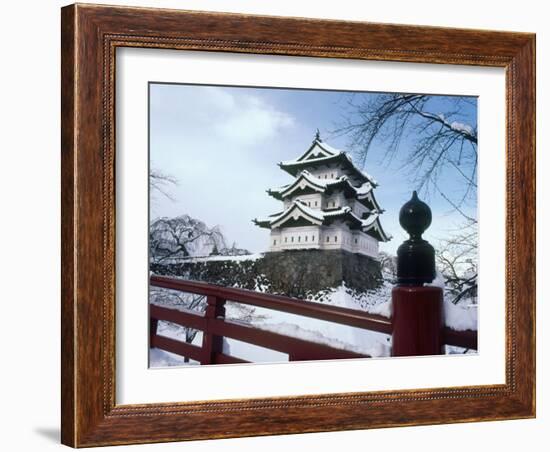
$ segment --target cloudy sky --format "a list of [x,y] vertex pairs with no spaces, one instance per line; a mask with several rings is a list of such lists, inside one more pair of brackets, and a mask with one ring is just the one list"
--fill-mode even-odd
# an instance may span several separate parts
[[[276,165],[279,161],[292,159],[302,154],[310,145],[316,130],[320,130],[322,138],[333,147],[348,151],[349,139],[344,136],[335,136],[333,132],[349,113],[348,102],[352,93],[330,91],[209,86],[150,83],[150,164],[153,169],[175,177],[179,185],[169,188],[173,201],[158,194],[152,194],[150,206],[152,219],[163,216],[171,217],[186,214],[203,221],[209,226],[219,225],[230,244],[235,241],[237,246],[255,252],[265,251],[269,243],[269,231],[255,226],[251,220],[256,217],[263,217],[281,210],[283,204],[266,195],[266,189],[290,183],[293,179]],[[383,228],[395,238],[389,242],[381,245],[381,249],[394,254],[400,243],[407,238],[398,223],[399,207],[408,200],[414,187],[406,173],[400,169],[402,162],[397,158],[389,165],[381,161],[385,149],[383,143],[375,143],[363,169],[373,176],[380,184],[375,193],[379,203],[386,211],[381,218]],[[435,197],[429,200],[433,213],[432,227],[424,236],[436,245],[438,241],[459,227],[462,221],[444,200]],[[474,127],[476,121],[476,106],[463,114],[466,122]],[[448,179],[446,189],[455,190],[456,179]],[[402,143],[403,150],[408,146],[412,138],[408,136]],[[447,99],[440,97],[442,108]],[[468,212],[475,214],[475,205]],[[366,97],[372,94],[360,93]]]

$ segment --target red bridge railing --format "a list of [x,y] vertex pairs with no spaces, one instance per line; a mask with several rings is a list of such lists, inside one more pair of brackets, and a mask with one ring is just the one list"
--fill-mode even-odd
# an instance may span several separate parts
[[[150,281],[151,286],[206,296],[207,306],[205,313],[189,310],[150,305],[150,347],[165,350],[204,364],[221,364],[242,363],[247,361],[224,353],[222,346],[224,337],[233,339],[288,354],[289,361],[352,358],[368,358],[368,355],[277,333],[226,319],[225,314],[225,302],[229,301],[317,319],[391,335],[393,331],[392,322],[385,317],[355,310],[240,289],[223,287],[201,282],[183,280],[159,276],[151,276]],[[202,331],[203,337],[201,346],[179,341],[157,334],[158,321],[164,321]],[[458,332],[446,328],[441,331],[444,343],[472,349],[477,349],[477,335],[476,331]]]

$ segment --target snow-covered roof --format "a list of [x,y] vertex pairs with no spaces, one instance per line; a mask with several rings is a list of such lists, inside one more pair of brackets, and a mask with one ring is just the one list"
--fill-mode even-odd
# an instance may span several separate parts
[[383,230],[378,219],[379,213],[373,213],[366,219],[361,219],[352,211],[351,207],[347,206],[329,210],[322,210],[310,208],[303,202],[298,199],[293,201],[289,207],[283,211],[263,219],[254,219],[253,222],[261,227],[272,229],[281,226],[290,219],[304,218],[311,223],[316,225],[327,224],[337,219],[342,219],[354,223],[356,228],[376,238],[380,241],[387,241],[391,239]]
[[[322,179],[313,175],[306,170],[302,170],[294,182],[275,189],[271,189],[267,190],[268,194],[280,200],[291,195],[294,191],[308,187],[317,192],[324,193],[340,186],[354,194],[357,198],[361,200],[366,198],[368,194],[372,192],[374,186],[369,182],[365,182],[357,188],[351,184],[348,176],[342,176],[336,179]],[[379,207],[371,195],[370,199],[378,210]]]
[[286,171],[295,176],[300,169],[305,167],[336,162],[344,163],[358,178],[368,181],[375,186],[379,185],[372,176],[356,167],[348,153],[334,148],[323,142],[320,138],[316,137],[308,150],[298,158],[291,160],[279,162],[279,166]]
[[367,219],[362,220],[362,225],[365,229],[366,228],[372,227],[372,226],[378,218],[379,215],[377,214],[372,214],[374,215],[370,215]]
[[303,188],[306,184],[317,191],[324,192],[327,186],[340,183],[347,177],[343,176],[337,179],[324,180],[312,175],[311,173],[306,170],[302,170],[294,182],[275,189],[268,190],[268,193],[276,197],[281,198],[288,195],[300,186]]
[[344,153],[343,151],[337,154],[324,155],[320,157],[310,158],[305,160],[299,159],[301,158],[290,160],[280,162],[279,166],[288,166],[319,163],[324,163],[328,161],[333,161],[335,156],[336,157],[342,156]]
[[373,191],[373,186],[371,183],[367,182],[365,182],[359,187],[354,187],[357,194],[357,195],[362,196],[364,196]]
[[332,147],[325,143],[320,139],[319,135],[316,135],[310,146],[302,155],[298,157],[295,161],[303,161],[308,160],[314,158],[320,158],[325,157],[334,156],[340,153],[341,151]]
[[380,241],[386,242],[391,240],[392,236],[386,233],[383,229],[380,222],[378,213],[372,214],[369,218],[362,220],[362,231],[376,238]]
[[345,214],[351,211],[351,207],[347,206],[329,211],[324,211],[308,207],[304,202],[297,199],[292,202],[288,208],[283,211],[263,219],[255,219],[254,222],[259,225],[265,227],[277,227],[276,224],[283,220],[287,219],[298,211],[302,213],[314,222],[320,224],[327,218],[333,217]]
[[301,201],[296,199],[288,208],[281,212],[263,219],[254,219],[253,222],[259,226],[267,228],[278,227],[279,223],[286,221],[291,217],[304,217],[309,221],[315,224],[321,224],[324,220],[324,216],[322,211],[310,208]]

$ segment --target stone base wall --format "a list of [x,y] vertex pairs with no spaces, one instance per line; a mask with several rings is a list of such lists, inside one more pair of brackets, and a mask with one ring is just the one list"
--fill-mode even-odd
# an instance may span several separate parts
[[157,274],[182,277],[187,279],[203,281],[224,286],[236,287],[301,298],[309,297],[322,291],[338,287],[344,282],[346,287],[362,292],[379,287],[382,283],[381,271],[379,262],[371,257],[342,250],[294,250],[290,251],[267,253],[261,258],[254,260],[218,260],[169,264],[150,264],[150,270]]

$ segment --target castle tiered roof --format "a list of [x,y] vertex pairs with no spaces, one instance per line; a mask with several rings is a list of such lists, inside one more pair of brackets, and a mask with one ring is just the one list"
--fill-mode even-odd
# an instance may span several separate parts
[[352,210],[349,206],[346,206],[334,209],[321,210],[308,207],[304,201],[297,199],[292,202],[285,210],[262,219],[254,219],[253,222],[260,227],[271,229],[287,225],[289,226],[302,223],[318,225],[329,225],[336,220],[340,220],[346,223],[352,229],[359,229],[380,241],[389,241],[392,237],[385,233],[381,225],[378,212],[373,212],[365,219],[359,218]]
[[305,189],[315,192],[329,194],[337,190],[342,190],[347,197],[352,197],[360,201],[372,210],[383,212],[375,199],[373,190],[374,186],[371,182],[365,182],[359,186],[353,186],[348,176],[344,175],[336,179],[322,179],[314,176],[306,170],[302,170],[294,182],[275,189],[268,189],[267,193],[276,199],[281,200],[285,198],[304,191]]
[[317,134],[309,149],[296,159],[280,162],[279,166],[294,177],[304,169],[322,165],[337,164],[341,165],[345,170],[349,171],[351,176],[362,182],[368,182],[375,188],[378,184],[374,178],[365,172],[358,169],[354,164],[351,158],[346,152],[333,148],[322,141]]
[[[278,163],[280,167],[295,178],[291,183],[266,191],[269,195],[284,203],[284,210],[264,218],[253,219],[255,225],[272,230],[272,246],[276,249],[287,249],[293,246],[320,246],[319,235],[324,233],[322,246],[328,249],[336,243],[338,233],[353,233],[353,241],[347,236],[341,236],[344,246],[353,246],[361,252],[374,253],[378,248],[367,244],[371,242],[360,239],[362,233],[369,235],[375,242],[386,242],[392,238],[382,228],[380,217],[383,211],[374,197],[374,189],[379,185],[373,177],[356,167],[348,154],[332,147],[322,141],[318,132],[307,150],[296,159]],[[304,241],[300,242],[301,234],[296,232],[303,227],[312,232],[311,226],[322,227],[317,234],[304,235]],[[294,236],[286,236],[283,245],[281,235],[283,230],[292,231],[286,234],[297,234],[295,243]],[[312,244],[315,238],[318,245]],[[312,238],[308,243],[307,237]]]
[[386,242],[392,238],[383,230],[379,216],[383,212],[375,198],[374,189],[379,185],[373,177],[356,167],[348,154],[332,147],[323,142],[317,133],[311,145],[302,155],[295,159],[278,163],[280,167],[296,179],[292,182],[281,187],[267,190],[268,194],[276,199],[284,202],[284,210],[265,218],[252,220],[256,225],[273,230],[306,226],[329,226],[337,221],[337,227],[344,225],[355,233],[360,231],[369,235],[378,241]]

